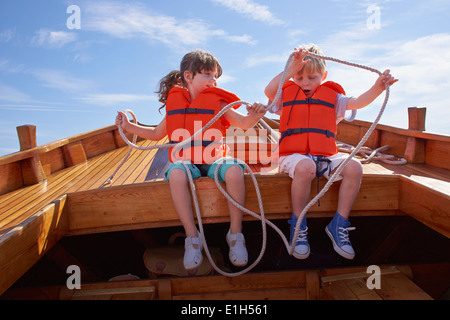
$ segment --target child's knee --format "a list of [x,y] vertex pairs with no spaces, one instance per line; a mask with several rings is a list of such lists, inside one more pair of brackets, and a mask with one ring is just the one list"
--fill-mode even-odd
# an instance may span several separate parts
[[296,167],[295,168],[294,179],[299,177],[304,178],[308,178],[312,180],[316,177],[316,166],[315,162],[311,159],[304,159],[297,163]]
[[359,179],[361,178],[363,174],[363,170],[362,166],[360,162],[354,159],[352,159],[346,166],[344,172],[343,170],[344,177],[349,177],[357,179]]
[[244,177],[243,171],[241,167],[237,165],[234,165],[227,169],[227,170],[225,174],[225,182],[228,183],[234,183],[243,181]]
[[169,182],[178,183],[183,183],[187,182],[187,176],[186,172],[182,169],[178,168],[175,168],[170,172],[169,177]]

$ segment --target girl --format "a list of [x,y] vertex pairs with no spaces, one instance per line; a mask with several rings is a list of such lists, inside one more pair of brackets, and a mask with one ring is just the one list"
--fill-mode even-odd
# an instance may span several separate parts
[[[130,122],[124,113],[119,112],[116,121],[117,125],[121,124],[124,130],[150,140],[160,140],[168,135],[171,142],[180,142],[187,139],[209,122],[221,109],[230,103],[240,100],[237,96],[230,92],[217,88],[217,79],[222,75],[222,69],[218,61],[213,55],[201,50],[187,53],[181,61],[180,70],[173,71],[161,80],[158,93],[160,101],[166,109],[166,116],[157,127],[144,127]],[[195,224],[189,189],[187,173],[182,161],[187,164],[194,179],[204,175],[214,179],[214,173],[219,161],[225,157],[228,150],[227,146],[217,142],[225,136],[226,129],[232,124],[245,130],[253,127],[265,113],[264,106],[256,102],[251,107],[247,107],[248,115],[244,115],[231,108],[206,131],[181,150],[169,150],[170,160],[172,164],[165,174],[169,182],[174,206],[185,230],[186,236],[185,243],[184,266],[188,271],[196,268],[202,263],[202,240]],[[229,203],[230,227],[226,239],[230,248],[229,255],[230,261],[236,266],[245,266],[249,260],[242,231],[242,211]],[[219,177],[221,182],[225,182],[227,191],[239,204],[244,205],[245,200],[244,167],[228,157],[219,170]]]

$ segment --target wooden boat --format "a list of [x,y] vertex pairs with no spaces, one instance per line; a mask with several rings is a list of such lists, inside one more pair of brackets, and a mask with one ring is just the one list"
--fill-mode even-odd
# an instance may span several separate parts
[[[393,165],[377,161],[365,164],[362,185],[352,212],[352,224],[358,228],[351,235],[358,256],[351,262],[336,255],[322,230],[336,209],[338,182],[334,184],[321,200],[308,213],[312,253],[309,259],[301,261],[289,256],[278,236],[269,228],[266,252],[260,264],[247,274],[236,277],[226,277],[214,273],[202,276],[152,276],[147,273],[142,257],[145,248],[164,245],[170,235],[182,230],[171,200],[168,183],[163,180],[163,173],[167,165],[167,149],[133,152],[110,185],[104,184],[129,150],[114,125],[36,147],[35,126],[17,127],[21,151],[0,158],[0,299],[311,299],[448,299],[450,279],[450,137],[425,132],[425,108],[409,108],[409,130],[379,124],[365,145],[373,149],[386,145],[390,145],[389,154],[409,160],[407,165]],[[250,164],[260,187],[266,217],[287,233],[286,219],[291,215],[290,178],[264,164],[276,144],[269,134],[264,141],[268,150],[258,154],[258,162]],[[227,202],[211,179],[201,178],[195,182],[208,244],[220,247],[225,244],[228,216]],[[355,146],[371,125],[367,122],[356,120],[339,124],[338,140]],[[261,224],[255,218],[245,215],[244,230],[251,260],[255,259],[261,247]],[[236,133],[229,142],[235,156],[247,159],[254,150],[244,135]],[[67,268],[73,264],[81,269],[82,289],[69,289],[66,285],[69,275]],[[380,289],[368,289],[368,265],[380,266],[382,284]],[[250,177],[246,176],[246,208],[258,212],[256,195]],[[138,144],[144,146],[163,144],[168,140],[154,142],[139,139]],[[278,129],[277,122],[266,119],[274,131]],[[123,275],[120,281],[107,281],[115,276]],[[317,193],[317,185],[312,184],[312,197]],[[224,259],[224,266],[233,271],[233,267]],[[264,131],[257,127],[253,132],[256,136]],[[321,179],[318,186],[322,187],[326,183]],[[127,272],[138,276],[126,276]]]

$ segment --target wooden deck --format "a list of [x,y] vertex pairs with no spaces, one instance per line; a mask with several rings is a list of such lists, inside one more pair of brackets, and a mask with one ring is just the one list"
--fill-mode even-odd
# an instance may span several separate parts
[[[117,174],[112,184],[105,187],[105,182],[128,152],[128,148],[118,143],[116,127],[112,126],[89,134],[0,158],[0,178],[8,182],[0,185],[0,272],[0,295],[7,289],[54,245],[64,236],[110,231],[179,225],[179,220],[172,205],[168,184],[163,178],[167,157],[166,149],[154,150],[149,152],[135,151]],[[401,166],[394,166],[381,163],[364,164],[364,176],[360,192],[352,212],[352,216],[409,215],[450,238],[450,171],[447,165],[438,167],[423,163],[414,163]],[[291,214],[290,187],[290,178],[283,174],[257,174],[265,167],[257,164],[251,166],[261,187],[266,218],[287,218]],[[227,203],[210,179],[200,178],[196,182],[204,223],[228,221]],[[309,216],[320,217],[332,215],[336,207],[338,182],[321,200],[320,207],[314,205]],[[250,178],[246,176],[247,192],[246,207],[257,212],[256,196]],[[43,172],[45,179],[39,182],[28,183]],[[14,175],[22,170],[23,180],[13,181]],[[139,145],[150,146],[156,142],[140,141]],[[317,185],[312,185],[312,197],[316,194]],[[79,159],[78,149],[83,149],[84,155]],[[450,143],[450,138],[441,138],[446,143]],[[105,144],[106,136],[113,141]],[[320,180],[320,188],[326,181]],[[58,162],[52,159],[63,159]]]
[[[381,285],[379,289],[372,290],[367,287],[367,280],[370,275],[365,268],[354,268],[273,272],[246,274],[236,278],[220,276],[187,277],[179,278],[168,278],[83,284],[80,290],[71,290],[64,286],[56,286],[40,288],[21,288],[10,290],[7,294],[9,299],[76,300],[200,300],[222,300],[226,301],[239,300],[432,300],[432,297],[425,292],[412,281],[413,269],[408,266],[386,266],[381,269],[380,275]],[[212,281],[215,285],[211,286]]]

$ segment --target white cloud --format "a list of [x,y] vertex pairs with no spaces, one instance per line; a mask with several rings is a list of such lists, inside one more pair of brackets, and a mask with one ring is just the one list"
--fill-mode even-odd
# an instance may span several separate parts
[[246,67],[253,67],[258,66],[262,64],[269,63],[275,63],[286,62],[290,54],[290,52],[287,52],[283,53],[265,56],[261,55],[258,55],[250,57],[245,60],[245,63]]
[[253,45],[257,44],[257,41],[253,39],[250,35],[245,34],[241,36],[225,36],[226,39],[232,42],[243,43],[245,43]]
[[52,31],[48,29],[39,29],[36,33],[32,40],[31,44],[38,46],[42,46],[50,48],[62,48],[67,44],[76,41],[77,37],[76,33],[71,32],[57,31]]
[[178,19],[174,17],[151,12],[148,8],[141,4],[131,4],[115,2],[86,2],[85,7],[86,14],[83,25],[88,30],[105,33],[114,37],[123,39],[142,38],[163,43],[171,47],[196,46],[203,44],[213,37],[220,37],[232,42],[241,42],[254,43],[254,41],[249,35],[229,35],[226,31],[219,29],[214,29],[211,25],[200,19]]
[[117,106],[121,104],[132,103],[132,102],[143,101],[157,102],[157,98],[153,95],[133,94],[98,94],[90,94],[85,97],[79,98],[77,99],[90,104],[102,106]]
[[[340,47],[333,46],[334,40],[324,43],[324,47],[334,49],[333,54],[325,50],[325,55],[332,55],[338,58],[352,61],[376,68],[382,72],[386,69],[390,69],[392,74],[400,80],[392,88],[389,102],[381,122],[393,126],[407,127],[407,108],[415,106],[426,106],[428,115],[426,127],[431,127],[442,133],[450,134],[450,128],[448,121],[450,114],[450,99],[447,94],[450,90],[450,37],[449,33],[434,34],[410,40],[393,41],[386,43],[378,43],[364,39],[366,37],[362,31],[359,37],[357,31],[346,31],[351,37],[341,39]],[[329,79],[341,83],[347,89],[347,94],[356,96],[369,89],[377,78],[377,74],[330,62],[328,61]],[[374,119],[381,105],[384,94],[374,102],[374,103],[358,112],[358,118],[370,121]],[[337,48],[352,48],[347,51],[347,56]]]
[[4,30],[6,31],[0,32],[0,42],[4,42],[6,43],[10,41],[13,37],[16,31],[15,32],[15,28],[13,29],[8,29]]
[[236,78],[232,76],[226,74],[222,74],[222,75],[217,81],[218,85],[221,86],[226,83],[230,83],[236,81]]
[[30,100],[30,97],[26,94],[10,86],[0,83],[0,101],[6,101],[16,103],[26,102]]
[[24,65],[15,65],[8,60],[4,59],[0,59],[0,72],[2,72],[8,74],[16,74],[21,72],[25,69]]
[[248,16],[253,20],[260,21],[273,25],[277,24],[278,25],[283,24],[283,22],[275,17],[270,11],[268,6],[262,5],[255,2],[251,0],[211,0],[212,2],[223,6],[227,8],[235,11],[241,14]]
[[65,92],[80,92],[92,90],[96,84],[89,80],[78,78],[67,73],[63,71],[50,69],[38,69],[31,72],[31,73],[42,82],[43,86],[50,88],[59,90]]

